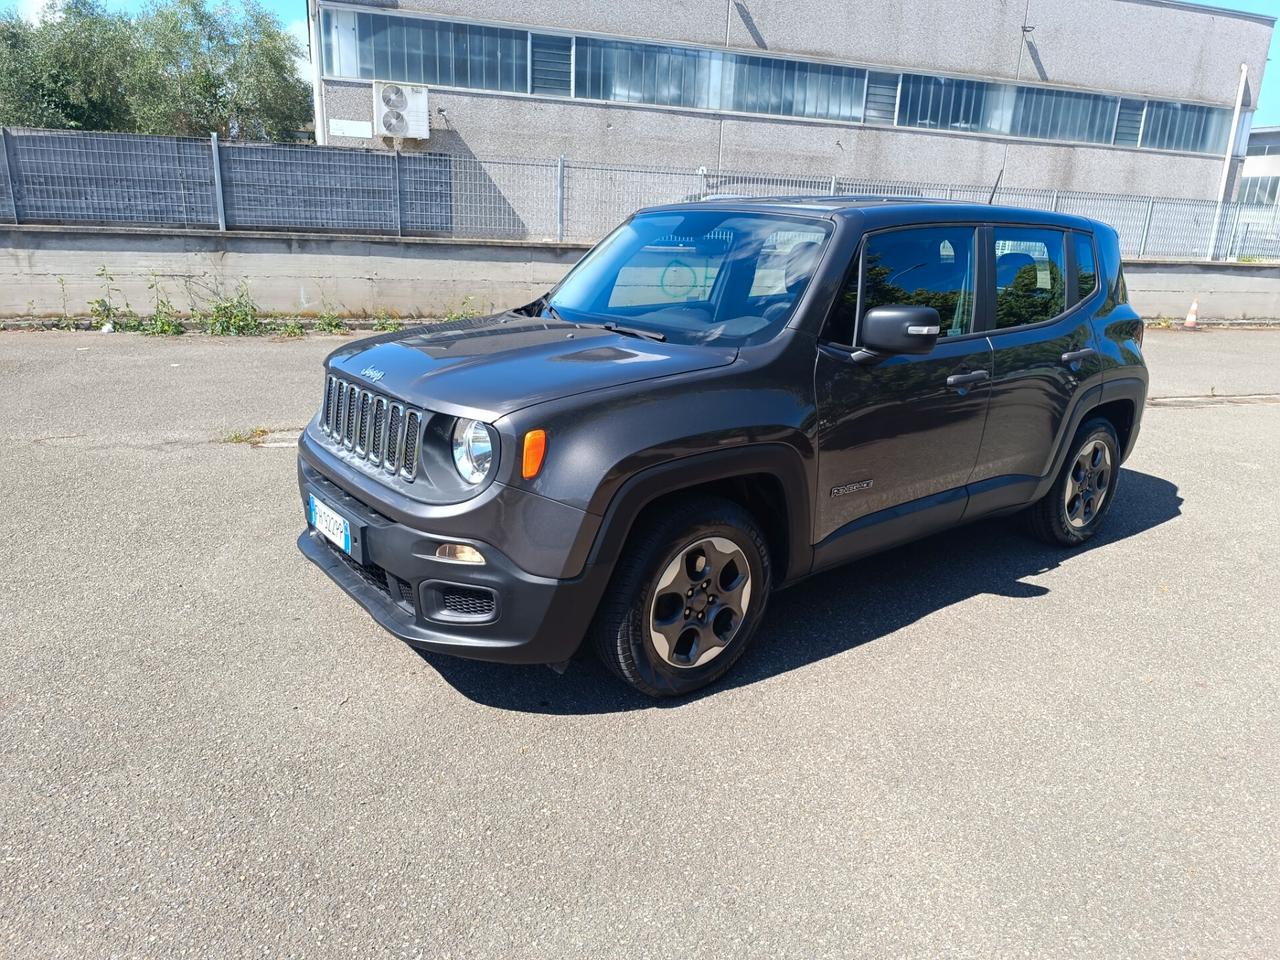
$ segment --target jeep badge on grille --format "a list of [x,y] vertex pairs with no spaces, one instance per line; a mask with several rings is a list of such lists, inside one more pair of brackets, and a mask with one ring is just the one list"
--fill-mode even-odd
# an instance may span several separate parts
[[369,366],[360,371],[360,375],[370,381],[375,383],[381,380],[386,375],[383,371],[372,366]]

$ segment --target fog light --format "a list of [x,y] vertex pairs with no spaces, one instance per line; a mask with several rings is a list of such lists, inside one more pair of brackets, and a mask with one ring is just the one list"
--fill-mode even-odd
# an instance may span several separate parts
[[440,559],[454,562],[483,565],[485,561],[483,555],[473,547],[467,544],[451,543],[442,543],[438,547],[434,555]]

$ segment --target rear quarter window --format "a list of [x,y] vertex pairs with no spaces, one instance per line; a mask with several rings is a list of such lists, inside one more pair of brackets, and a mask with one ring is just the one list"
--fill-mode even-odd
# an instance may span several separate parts
[[1082,300],[1094,293],[1097,287],[1098,276],[1092,237],[1086,234],[1074,233],[1073,240],[1077,279],[1077,297]]

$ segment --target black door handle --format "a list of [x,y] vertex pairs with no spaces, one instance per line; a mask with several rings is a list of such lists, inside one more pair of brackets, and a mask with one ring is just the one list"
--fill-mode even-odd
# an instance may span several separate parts
[[1083,349],[1067,352],[1061,355],[1061,362],[1065,364],[1074,364],[1097,355],[1097,351],[1093,348],[1083,348]]
[[987,380],[989,377],[989,372],[985,370],[977,370],[967,374],[958,374],[949,376],[946,381],[946,385],[951,388],[961,387]]

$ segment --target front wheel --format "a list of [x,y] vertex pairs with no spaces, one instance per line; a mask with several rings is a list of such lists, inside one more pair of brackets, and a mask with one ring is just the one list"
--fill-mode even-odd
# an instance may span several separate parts
[[764,535],[751,513],[731,501],[707,496],[652,507],[627,543],[591,629],[592,642],[600,658],[611,671],[637,690],[655,697],[683,695],[715,681],[742,655],[760,623],[771,586],[771,565]]
[[1099,418],[1085,422],[1076,433],[1070,453],[1050,491],[1028,510],[1027,517],[1031,531],[1039,538],[1052,545],[1075,546],[1092,537],[1101,526],[1114,498],[1119,474],[1119,445],[1114,428],[1108,420]]

